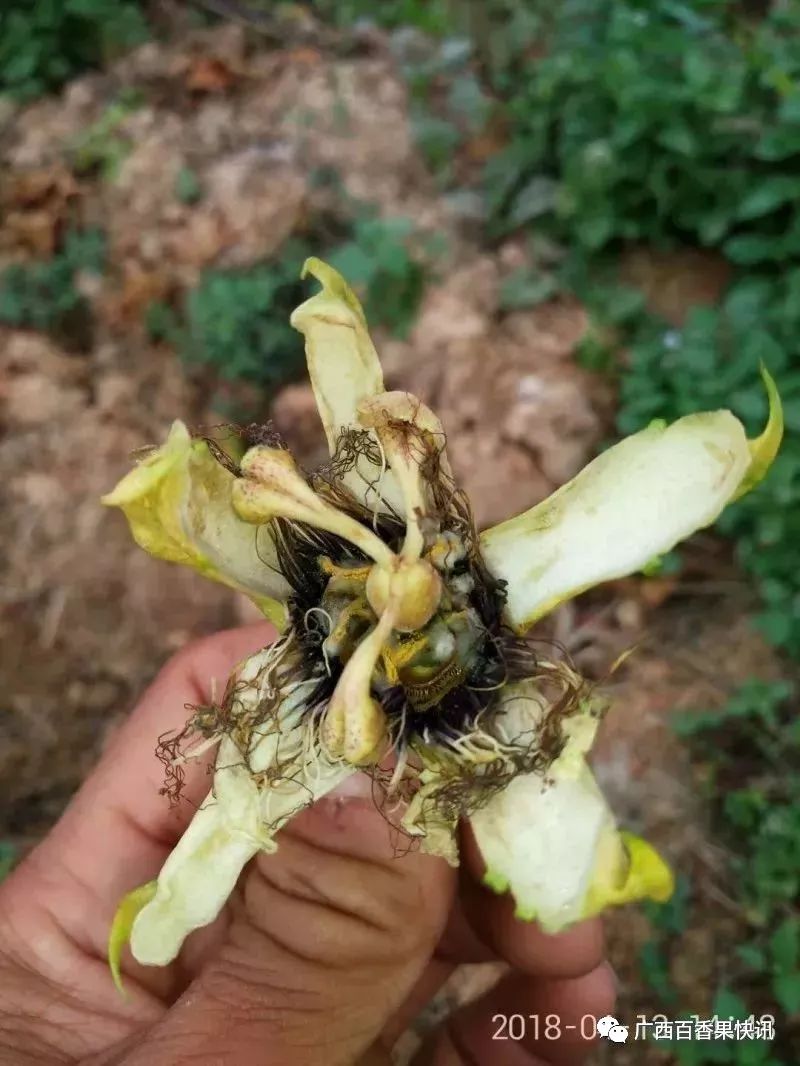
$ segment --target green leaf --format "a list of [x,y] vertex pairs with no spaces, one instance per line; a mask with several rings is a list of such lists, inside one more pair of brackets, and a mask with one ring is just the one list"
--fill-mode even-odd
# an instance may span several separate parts
[[756,158],[768,161],[782,162],[800,153],[800,127],[794,127],[782,124],[778,124],[765,130],[760,139],[755,146],[754,151]]
[[40,94],[57,88],[71,77],[99,65],[114,54],[145,41],[149,32],[138,0],[67,0],[63,3],[43,2],[32,3],[27,0],[5,0],[0,18],[0,94],[6,92],[19,99],[28,100]]
[[683,59],[684,72],[688,83],[694,91],[701,92],[709,86],[714,79],[716,67],[707,51],[699,47],[693,47],[688,50]]
[[788,1014],[793,1015],[800,1011],[800,972],[795,971],[791,973],[779,974],[774,978],[772,987],[779,1004]]
[[458,75],[453,81],[448,97],[448,105],[459,119],[463,121],[471,133],[478,133],[484,126],[489,116],[491,108],[491,101],[484,93],[477,78],[472,72]]
[[722,1018],[732,1018],[736,1020],[746,1019],[751,1013],[742,998],[728,988],[721,987],[716,994],[712,1006],[712,1013]]
[[581,244],[592,250],[600,249],[607,243],[613,234],[614,222],[614,217],[610,211],[587,216],[576,221],[575,229],[576,235]]
[[499,287],[498,302],[500,308],[507,310],[536,306],[553,296],[560,288],[558,281],[552,274],[539,273],[523,266],[503,279]]
[[779,174],[762,181],[755,182],[752,188],[740,202],[738,206],[737,217],[741,220],[752,220],[765,215],[789,202],[797,202],[800,198],[800,179],[790,175]]
[[784,920],[771,936],[769,942],[770,955],[774,966],[779,973],[787,973],[798,968],[800,961],[800,919],[791,917]]
[[329,263],[337,270],[354,286],[358,286],[368,282],[374,274],[374,263],[372,258],[365,249],[354,243],[350,242],[342,246],[328,256]]
[[178,333],[177,319],[174,312],[166,304],[156,301],[149,304],[145,313],[145,324],[151,338],[155,341],[166,341],[174,343]]
[[669,974],[668,962],[662,948],[654,941],[647,941],[642,946],[639,953],[639,965],[643,980],[652,988],[662,1002],[666,1004],[674,1003],[676,999],[676,993]]
[[579,365],[585,369],[597,372],[606,372],[612,369],[614,361],[614,350],[598,336],[588,332],[581,338],[575,350],[575,358]]
[[792,637],[793,631],[792,617],[783,610],[767,610],[759,613],[756,617],[757,626],[768,642],[778,647],[788,644]]
[[776,238],[751,235],[741,235],[729,239],[724,246],[724,251],[734,263],[745,265],[758,264],[783,259],[784,255],[780,240]]
[[689,909],[691,898],[691,882],[685,874],[679,874],[676,880],[675,890],[669,901],[662,903],[647,902],[642,906],[653,927],[660,931],[675,935],[683,932],[687,928],[689,916]]
[[668,127],[658,134],[657,140],[660,145],[684,156],[692,156],[698,154],[698,140],[693,131],[686,124],[676,124],[676,125]]
[[451,122],[434,115],[417,111],[412,114],[412,127],[415,138],[420,149],[432,167],[438,170],[451,162],[453,154],[461,143],[463,138],[459,128]]
[[553,211],[557,202],[558,182],[543,176],[535,176],[528,181],[514,197],[509,213],[508,223],[511,228],[516,228]]
[[782,122],[793,125],[800,125],[800,93],[790,77],[788,81],[789,92],[781,102],[778,112],[778,117]]
[[762,1041],[747,1040],[739,1042],[730,1048],[733,1054],[733,1061],[736,1066],[783,1066],[771,1056],[769,1044]]
[[202,198],[202,187],[199,179],[196,173],[188,167],[182,167],[177,174],[175,182],[175,195],[178,200],[183,203],[189,205],[196,203]]
[[604,293],[601,300],[603,316],[606,321],[614,325],[622,325],[630,322],[644,311],[645,301],[643,293],[636,289],[628,286],[619,285]]
[[750,968],[758,972],[762,971],[766,968],[767,960],[765,952],[753,944],[746,944],[738,945],[736,949],[736,955]]

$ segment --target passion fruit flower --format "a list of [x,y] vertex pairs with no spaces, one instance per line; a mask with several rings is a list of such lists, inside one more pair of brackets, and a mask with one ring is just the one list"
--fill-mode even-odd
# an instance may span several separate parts
[[387,391],[361,306],[339,273],[315,258],[304,266],[323,288],[295,311],[290,322],[305,335],[309,372],[331,452],[329,465],[308,475],[268,429],[242,431],[234,443],[193,436],[176,421],[165,444],[145,457],[103,502],[123,508],[136,541],[156,557],[185,564],[247,593],[283,634],[236,669],[219,704],[196,709],[180,736],[162,739],[160,753],[176,792],[185,760],[218,743],[212,790],[154,881],[133,891],[122,903],[112,930],[109,952],[115,974],[126,938],[140,963],[159,965],[173,960],[189,932],[212,921],[224,905],[244,866],[258,851],[275,851],[277,834],[290,818],[357,772],[371,773],[390,819],[425,850],[458,863],[456,826],[469,818],[493,890],[513,892],[517,914],[555,932],[610,905],[642,898],[667,899],[673,886],[669,868],[647,843],[619,829],[585,761],[605,705],[569,663],[525,635],[555,606],[596,584],[634,572],[719,516],[725,505],[760,481],[777,452],[783,428],[779,397],[765,371],[771,411],[765,432],[753,442],[728,410],[689,415],[670,425],[659,422],[611,447],[543,503],[478,535],[467,498],[453,480],[441,424],[429,408],[408,393]]

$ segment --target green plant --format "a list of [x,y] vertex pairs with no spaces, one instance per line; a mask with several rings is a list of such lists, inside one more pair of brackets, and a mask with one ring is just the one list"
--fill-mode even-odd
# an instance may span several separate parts
[[[746,1017],[754,1012],[775,1013],[774,1004],[788,1018],[800,1012],[800,923],[794,909],[800,891],[800,724],[793,709],[794,687],[785,681],[769,682],[752,679],[733,692],[725,704],[712,710],[686,712],[674,721],[675,731],[689,742],[695,765],[704,767],[702,779],[716,837],[730,855],[725,889],[738,913],[742,932],[726,958],[718,960],[718,972],[727,973],[731,987],[721,987],[713,1010],[722,1016]],[[677,1041],[672,1047],[679,1063],[691,1066],[708,1062],[777,1064],[765,1043],[720,1045],[716,1052],[691,1043],[682,1049]],[[680,923],[673,923],[667,907],[651,915],[658,930],[680,931]],[[778,1020],[778,1045],[788,1047],[792,1038],[785,1019]],[[657,936],[644,961],[649,963],[664,941]],[[678,893],[669,908],[682,912],[682,902]],[[655,969],[655,985],[664,970]]]
[[106,243],[104,234],[100,229],[69,230],[58,253],[50,260],[16,264],[7,267],[0,276],[0,321],[12,326],[34,328],[53,334],[66,344],[82,349],[88,348],[91,332],[91,312],[88,302],[77,285],[78,275],[83,272],[101,274],[105,266]]
[[245,270],[208,270],[198,287],[188,293],[179,312],[159,303],[150,306],[147,318],[151,335],[174,345],[187,363],[211,366],[227,381],[242,380],[273,389],[296,376],[304,366],[301,343],[288,321],[292,310],[307,296],[307,287],[299,278],[303,262],[308,255],[321,255],[346,274],[363,299],[370,320],[402,336],[413,321],[425,281],[424,264],[410,249],[412,226],[406,219],[376,219],[360,210],[351,226],[351,239],[330,243],[296,239],[288,240],[276,258]]
[[[560,282],[578,293],[590,308],[594,322],[577,355],[583,364],[595,370],[613,370],[620,345],[628,353],[618,366],[620,390],[619,430],[629,434],[655,418],[671,418],[711,406],[730,407],[756,430],[766,410],[756,368],[762,359],[777,379],[786,407],[787,435],[779,459],[763,487],[725,514],[720,527],[734,537],[740,562],[755,579],[765,605],[758,622],[771,641],[800,657],[800,572],[793,555],[800,531],[800,254],[800,5],[774,3],[761,18],[748,20],[734,0],[653,0],[567,0],[558,6],[531,3],[527,32],[508,39],[502,63],[488,63],[487,74],[504,101],[510,136],[506,149],[488,162],[485,177],[490,232],[497,236],[531,225],[570,249],[560,270]],[[680,330],[644,312],[642,295],[614,281],[613,253],[629,242],[710,246],[729,259],[736,273],[721,308],[693,310]],[[539,294],[531,277],[509,280],[509,305]],[[491,0],[485,20],[506,1]]]
[[[740,1040],[726,1041],[700,1039],[667,1041],[659,1042],[659,1046],[674,1054],[674,1062],[679,1066],[710,1066],[714,1064],[725,1064],[729,1066],[788,1066],[787,1060],[775,1058],[771,1041],[749,1037]],[[718,990],[712,1005],[711,1015],[720,1019],[743,1022],[753,1014],[743,999],[727,988],[723,987]],[[692,1015],[685,1016],[686,1020],[692,1021]]]
[[677,996],[670,977],[667,947],[668,940],[683,933],[687,925],[691,894],[691,884],[686,876],[678,876],[672,898],[664,904],[644,903],[643,909],[650,922],[652,930],[652,937],[642,945],[639,955],[639,968],[643,979],[656,994],[660,1003],[666,1005],[675,1004]]
[[175,346],[186,363],[211,366],[223,379],[248,381],[263,386],[275,387],[294,377],[302,368],[302,348],[288,323],[289,313],[303,297],[299,271],[310,250],[300,242],[290,240],[277,260],[245,270],[209,270],[197,287],[186,294],[180,315],[161,304],[152,305],[148,312],[149,329],[154,338],[167,340]]
[[520,267],[505,277],[499,286],[498,301],[501,310],[512,310],[525,307],[532,307],[550,298],[558,292],[560,287],[557,279],[552,273],[531,267]]
[[147,27],[138,0],[10,0],[4,0],[0,21],[0,90],[22,100],[26,100],[57,88],[71,77],[87,69],[96,67],[113,55],[146,39]]
[[682,329],[673,328],[649,315],[638,315],[627,327],[629,349],[620,377],[619,431],[626,434],[645,425],[654,417],[675,418],[700,408],[729,407],[757,431],[766,416],[766,403],[755,369],[761,359],[777,377],[784,404],[787,433],[779,457],[764,484],[733,507],[722,517],[718,528],[735,538],[738,559],[755,580],[765,606],[757,619],[767,638],[796,657],[800,655],[800,569],[796,566],[795,545],[800,537],[800,332],[800,268],[794,268],[778,278],[754,273],[740,278],[730,287],[719,309],[697,308],[690,312]]
[[474,48],[469,38],[452,32],[440,39],[409,36],[396,38],[393,44],[395,54],[409,90],[409,117],[416,144],[441,185],[452,183],[459,150],[469,138],[478,134],[485,126],[493,110],[493,103],[484,90],[473,68]]
[[447,0],[385,0],[379,6],[367,0],[311,0],[310,7],[322,17],[343,27],[349,26],[358,21],[368,21],[389,28],[413,27],[425,33],[438,34],[446,32],[450,24],[450,19]]
[[705,759],[713,772],[705,784],[734,857],[733,865],[738,893],[745,906],[748,922],[762,931],[774,926],[778,919],[789,916],[788,909],[800,895],[800,777],[800,723],[792,709],[793,687],[787,681],[767,682],[751,680],[738,689],[721,709],[684,714],[675,721],[676,732],[691,739],[693,753]]
[[131,142],[119,133],[120,128],[127,117],[141,106],[143,99],[140,92],[128,90],[106,108],[100,118],[81,133],[72,144],[71,151],[73,169],[79,174],[98,169],[105,180],[113,181],[117,176],[120,166],[131,150]]
[[362,296],[370,322],[383,326],[397,336],[405,337],[413,323],[425,283],[425,268],[421,259],[414,255],[410,247],[413,231],[413,224],[404,218],[386,219],[377,218],[362,214],[355,218],[352,238],[326,253],[327,260],[345,275]]
[[202,199],[203,193],[201,182],[195,171],[187,167],[182,167],[178,173],[175,180],[175,196],[182,204],[191,205]]
[[554,175],[553,221],[570,239],[592,253],[615,241],[678,239],[723,247],[734,263],[782,262],[800,253],[800,230],[798,160],[800,156],[800,13],[795,5],[773,4],[762,21],[745,22],[740,4],[725,0],[699,0],[692,4],[661,0],[645,5],[635,0],[565,0],[544,20],[535,59],[523,62],[508,105],[514,131],[507,150],[491,162],[488,192],[497,227],[512,225],[532,180]]

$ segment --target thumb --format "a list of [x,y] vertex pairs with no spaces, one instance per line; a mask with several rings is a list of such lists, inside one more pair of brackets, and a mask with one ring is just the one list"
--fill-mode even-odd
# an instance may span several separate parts
[[[441,859],[407,851],[361,787],[362,795],[333,795],[296,818],[280,836],[278,853],[258,856],[245,873],[232,903],[230,924],[222,944],[195,981],[126,1063],[153,1066],[181,1061],[202,1061],[227,1066],[343,1066],[359,1059],[407,997],[426,968],[447,920],[454,889],[454,874]],[[349,791],[360,782],[371,784],[360,775],[349,782]]]

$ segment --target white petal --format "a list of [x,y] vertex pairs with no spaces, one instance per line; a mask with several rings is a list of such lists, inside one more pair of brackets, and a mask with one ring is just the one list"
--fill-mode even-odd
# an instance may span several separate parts
[[240,519],[233,509],[231,495],[237,479],[216,460],[204,440],[193,440],[184,424],[176,420],[165,443],[140,462],[102,501],[107,505],[120,507],[128,519],[134,538],[140,546],[158,558],[190,566],[204,575],[245,592],[278,626],[283,623],[285,612],[282,604],[290,590],[288,584],[278,570],[276,553],[268,525],[256,528]]
[[[515,898],[517,918],[536,920],[547,932],[555,932],[606,907],[644,898],[668,899],[673,889],[672,875],[660,856],[643,840],[617,831],[614,818],[585,760],[600,721],[591,701],[583,703],[583,709],[564,718],[561,727],[564,745],[561,753],[545,773],[520,774],[471,816],[472,828],[487,867],[485,883],[499,893],[509,889]],[[528,743],[548,712],[548,704],[533,678],[507,687],[493,731],[501,743]]]
[[620,442],[593,461],[578,476],[536,507],[481,534],[483,557],[494,576],[507,582],[507,616],[516,630],[523,631],[559,603],[599,583],[634,572],[699,529],[710,525],[735,495],[750,465],[751,457],[743,426],[727,411],[690,415],[669,426],[655,425]]
[[161,870],[155,897],[138,914],[131,932],[131,951],[137,960],[146,965],[166,965],[176,957],[187,935],[193,930],[211,923],[220,912],[232,891],[244,866],[259,848],[250,836],[237,833],[225,824],[218,805],[210,799],[198,812]]
[[316,258],[309,258],[304,265],[302,276],[312,275],[323,285],[322,290],[298,307],[291,316],[291,325],[305,335],[309,373],[331,452],[335,449],[342,428],[358,427],[357,407],[363,400],[383,391],[383,377],[378,357],[368,332],[366,318],[360,303],[341,275],[331,267]]
[[[328,760],[308,744],[307,716],[299,687],[282,703],[277,722],[263,726],[263,732],[248,758],[254,773],[275,769],[275,781],[259,789],[231,738],[223,738],[218,756],[213,790],[166,861],[158,877],[155,896],[137,915],[131,932],[131,949],[136,960],[148,965],[165,965],[176,957],[188,933],[213,921],[223,908],[246,864],[259,850],[276,851],[275,835],[293,816],[338,785],[353,772],[352,766]],[[251,658],[239,676],[242,681],[252,681],[260,672],[266,652]],[[249,692],[242,690],[238,699],[246,701]]]
[[[383,391],[383,376],[378,357],[369,334],[363,308],[343,277],[320,259],[309,258],[303,266],[303,277],[311,273],[322,285],[322,290],[298,307],[291,316],[291,324],[305,336],[307,364],[319,412],[322,420],[331,454],[335,452],[342,431],[350,428],[360,430],[357,411],[360,403]],[[396,510],[400,498],[391,475],[364,455],[360,455],[354,467],[342,475],[341,480],[354,496],[368,507],[381,506],[384,499]]]
[[645,841],[629,833],[617,831],[612,815],[586,763],[572,758],[566,766],[558,759],[548,775],[530,774],[519,776],[471,818],[473,831],[487,866],[484,882],[496,892],[511,891],[516,903],[515,915],[522,920],[535,920],[546,932],[555,933],[606,908],[644,899],[666,902],[675,888],[672,873],[660,855]]
[[[159,873],[155,897],[139,913],[131,930],[131,951],[139,963],[164,966],[175,958],[189,933],[212,922],[222,910],[247,862],[260,850],[274,851],[277,846],[271,837],[292,817],[334,788],[353,772],[353,767],[308,761],[294,777],[262,792],[259,820],[253,806],[252,791],[242,778],[234,784],[233,777],[225,788],[226,803],[210,794]],[[234,818],[238,809],[241,822]]]
[[552,781],[538,774],[520,775],[471,817],[472,827],[487,866],[487,883],[500,892],[510,887],[516,901],[518,916],[535,919],[547,930],[562,928],[581,917],[601,845],[606,838],[615,836],[613,817],[588,768],[583,766],[578,774],[555,777]]

